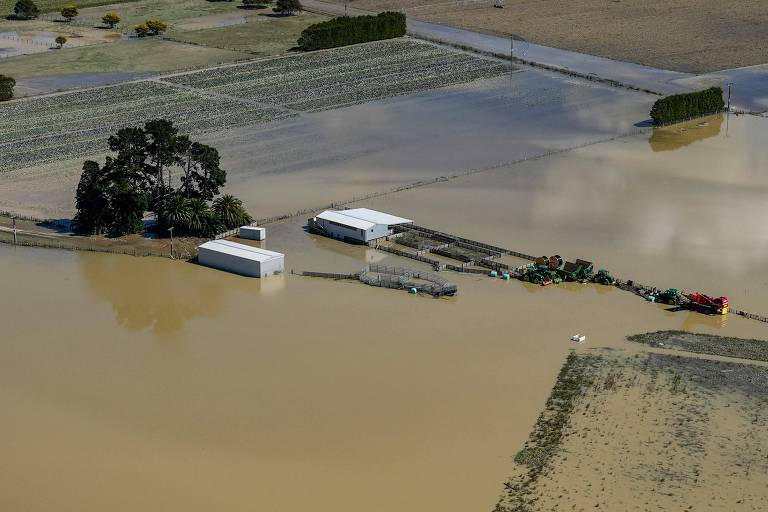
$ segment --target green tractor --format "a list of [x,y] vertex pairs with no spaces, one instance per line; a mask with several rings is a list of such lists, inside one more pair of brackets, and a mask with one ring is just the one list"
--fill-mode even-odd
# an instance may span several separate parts
[[521,279],[526,282],[530,282],[536,284],[540,284],[544,286],[555,283],[561,282],[561,280],[558,276],[556,271],[545,265],[537,265],[527,268]]
[[591,279],[593,272],[593,264],[588,261],[577,259],[576,262],[565,262],[564,266],[556,271],[562,280],[567,282],[584,281]]
[[676,288],[670,288],[660,293],[656,297],[656,302],[658,302],[670,305],[678,305],[682,304],[683,300],[682,296]]
[[594,283],[606,285],[612,285],[615,283],[615,279],[608,270],[604,269],[600,269],[596,275],[592,279]]
[[557,284],[563,281],[559,275],[559,270],[563,263],[562,258],[558,255],[549,257],[543,256],[535,260],[535,264],[526,270],[522,277],[522,280],[528,282],[545,286],[551,284]]

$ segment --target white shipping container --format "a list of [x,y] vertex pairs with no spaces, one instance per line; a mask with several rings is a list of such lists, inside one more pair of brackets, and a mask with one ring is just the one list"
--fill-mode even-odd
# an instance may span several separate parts
[[260,241],[266,239],[266,228],[262,227],[248,226],[243,226],[239,228],[239,237],[245,239],[255,240]]
[[205,243],[198,247],[198,262],[202,265],[250,277],[263,277],[284,272],[284,255],[280,253],[225,240],[213,240]]

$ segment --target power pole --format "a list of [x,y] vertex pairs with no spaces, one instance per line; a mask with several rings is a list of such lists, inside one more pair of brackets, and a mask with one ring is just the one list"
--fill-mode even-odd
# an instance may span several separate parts
[[512,33],[510,36],[510,76],[512,76],[514,72],[514,68],[513,64],[514,60],[514,36]]
[[171,241],[171,259],[174,259],[174,255],[173,236],[173,227],[170,227],[169,229]]
[[14,245],[18,244],[17,243],[17,236],[16,221],[16,217],[13,217],[12,219],[12,223],[13,235]]
[[729,131],[729,121],[731,108],[730,104],[731,100],[731,97],[732,83],[728,83],[727,111],[726,114],[726,132],[725,136],[728,137]]

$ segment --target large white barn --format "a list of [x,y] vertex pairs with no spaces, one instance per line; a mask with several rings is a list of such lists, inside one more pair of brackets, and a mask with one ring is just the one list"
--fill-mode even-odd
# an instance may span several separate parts
[[198,262],[206,266],[250,277],[265,277],[284,271],[284,254],[226,240],[213,240],[198,246]]
[[312,228],[325,234],[330,237],[350,242],[365,243],[391,235],[393,226],[413,223],[412,220],[365,208],[357,208],[345,210],[326,210],[309,221]]

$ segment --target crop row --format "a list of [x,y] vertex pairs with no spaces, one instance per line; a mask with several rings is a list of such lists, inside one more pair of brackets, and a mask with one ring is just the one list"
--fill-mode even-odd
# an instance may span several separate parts
[[[270,121],[290,116],[290,110],[315,111],[490,77],[504,73],[507,67],[499,62],[449,50],[426,43],[404,39],[393,41],[384,41],[294,56],[254,61],[246,64],[220,67],[165,77],[160,81],[144,81],[10,102],[0,105],[0,171],[106,152],[106,138],[121,127],[141,125],[149,119],[163,117],[174,121],[181,130],[192,134]],[[272,107],[258,106],[242,99],[252,99]],[[222,93],[232,99],[221,99]],[[183,90],[179,85],[193,88]]]
[[303,110],[317,110],[448,85],[502,74],[509,68],[498,62],[452,51],[429,44],[406,39],[397,41],[384,41],[335,50],[249,63],[213,70],[205,70],[171,77],[166,80],[193,87],[239,97],[254,98],[261,102]]
[[[161,117],[173,120],[182,132],[198,133],[270,121],[292,115],[284,109],[254,106],[241,101],[214,98],[160,84],[144,82],[25,100],[0,106],[0,115],[5,121],[0,124],[0,151],[3,155],[0,165],[0,171],[26,167],[101,153],[107,151],[106,139],[120,128],[130,126],[140,126],[148,120]],[[75,109],[68,110],[67,105],[74,105]]]
[[332,82],[301,90],[291,90],[267,99],[264,101],[296,110],[312,111],[328,109],[344,105],[416,92],[499,75],[505,71],[501,65],[494,63],[479,66],[475,61],[450,61],[438,66],[425,69],[415,75],[407,70],[389,74],[385,77],[377,76],[363,77],[355,81]]
[[296,72],[305,73],[310,72],[315,75],[342,72],[346,69],[357,70],[374,67],[380,64],[407,64],[417,62],[427,62],[430,57],[456,54],[443,48],[428,44],[409,40],[378,42],[326,51],[307,53],[293,56],[260,60],[218,68],[205,69],[165,78],[166,81],[204,89],[228,84],[254,80],[259,78],[280,80],[291,73]]

